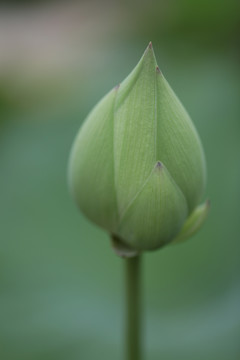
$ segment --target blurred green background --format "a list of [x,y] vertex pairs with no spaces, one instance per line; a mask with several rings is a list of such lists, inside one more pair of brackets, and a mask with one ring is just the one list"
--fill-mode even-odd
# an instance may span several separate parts
[[106,234],[91,224],[79,213],[69,195],[66,177],[67,162],[72,141],[80,125],[92,107],[106,92],[125,78],[138,61],[151,39],[160,68],[189,112],[198,130],[206,153],[208,169],[208,184],[205,196],[211,199],[212,206],[208,221],[197,235],[186,243],[144,255],[143,271],[145,353],[148,360],[236,360],[240,358],[240,246],[239,235],[240,165],[239,159],[240,143],[240,71],[239,64],[240,2],[232,0],[195,1],[185,0],[153,1],[94,2],[10,2],[2,3],[0,11],[0,358],[4,360],[36,360],[123,359],[124,299],[123,261],[113,254]]

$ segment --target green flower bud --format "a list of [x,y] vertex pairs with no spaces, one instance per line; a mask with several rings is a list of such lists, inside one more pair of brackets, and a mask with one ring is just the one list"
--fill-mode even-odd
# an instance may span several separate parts
[[205,185],[206,170],[203,151],[199,137],[186,111],[159,70],[152,47],[150,43],[139,63],[125,80],[106,95],[96,106],[89,115],[78,133],[71,152],[69,174],[71,192],[82,212],[92,221],[112,234],[115,246],[121,254],[156,249],[172,241],[181,241],[186,237],[192,235],[201,224],[206,216],[208,209],[208,203],[198,207]]

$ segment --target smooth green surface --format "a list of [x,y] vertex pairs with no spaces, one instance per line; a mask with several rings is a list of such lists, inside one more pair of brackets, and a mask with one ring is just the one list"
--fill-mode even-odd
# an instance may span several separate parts
[[83,213],[95,223],[107,230],[109,232],[113,232],[116,227],[118,213],[117,209],[115,188],[114,179],[114,154],[113,150],[114,146],[113,137],[113,116],[116,94],[116,90],[114,89],[97,104],[86,120],[83,126],[79,132],[74,142],[70,157],[68,173],[69,175],[69,188],[71,191],[72,197]]
[[[70,148],[81,121],[101,96],[125,77],[133,67],[149,40],[153,41],[161,69],[188,110],[199,132],[206,154],[208,174],[206,197],[211,199],[211,207],[207,221],[198,234],[185,243],[164,248],[143,256],[143,308],[145,345],[145,358],[149,360],[238,360],[240,356],[239,336],[240,326],[239,198],[240,168],[239,163],[240,141],[239,81],[238,22],[239,12],[232,2],[215,1],[211,2],[170,2],[170,7],[139,6],[137,14],[135,5],[127,3],[126,12],[129,18],[121,17],[121,28],[109,33],[108,42],[91,43],[92,53],[82,68],[74,75],[77,85],[65,100],[49,95],[49,82],[37,81],[16,91],[17,68],[1,83],[0,163],[0,358],[6,360],[86,360],[111,359],[122,360],[124,355],[124,269],[122,261],[112,252],[107,235],[85,220],[74,205],[68,191],[66,173]],[[126,23],[133,26],[124,37],[122,31]],[[57,80],[65,90],[67,76]],[[57,103],[57,109],[49,109],[51,102]],[[103,22],[108,27],[108,15]]]
[[144,249],[153,250],[168,243],[179,231],[187,215],[187,204],[183,194],[174,181],[164,165],[157,161],[146,183],[129,205],[119,225],[119,233],[122,239],[128,239],[129,245],[138,250]]
[[200,229],[202,225],[205,221],[208,215],[210,207],[210,203],[208,199],[206,202],[200,205],[193,211],[184,224],[181,230],[178,234],[176,238],[174,239],[174,243],[178,243],[187,239],[191,237]]

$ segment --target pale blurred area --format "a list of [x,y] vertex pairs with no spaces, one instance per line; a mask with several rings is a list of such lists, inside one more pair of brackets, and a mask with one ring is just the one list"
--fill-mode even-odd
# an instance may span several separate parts
[[0,69],[1,83],[10,88],[11,96],[23,100],[25,90],[31,98],[38,97],[44,99],[49,96],[49,91],[53,97],[61,94],[66,95],[71,90],[75,83],[76,77],[80,76],[79,81],[86,82],[91,81],[91,73],[93,78],[103,69],[113,70],[113,61],[119,55],[119,61],[114,65],[121,68],[122,60],[126,61],[126,56],[134,57],[136,49],[142,52],[150,40],[153,41],[157,54],[166,49],[170,50],[173,57],[178,57],[180,62],[195,54],[202,56],[202,51],[207,48],[209,52],[219,49],[228,53],[235,50],[239,56],[239,21],[238,2],[234,0],[228,1],[178,1],[174,0],[166,1],[148,0],[139,1],[108,1],[58,1],[16,2],[6,1],[5,6],[0,4]]
[[151,40],[161,70],[188,110],[200,134],[207,158],[208,182],[205,197],[211,200],[211,213],[203,229],[192,239],[180,246],[170,246],[160,251],[144,255],[144,277],[143,281],[146,348],[146,360],[238,360],[240,356],[240,294],[239,189],[240,177],[239,154],[240,109],[239,105],[240,85],[240,1],[212,0],[126,1],[58,1],[52,2],[2,1],[0,7],[0,360],[72,360],[123,359],[123,320],[124,304],[123,263],[112,252],[107,234],[90,224],[78,211],[69,194],[67,182],[67,164],[72,141],[88,113],[100,98],[126,77],[136,64]]
[[[111,2],[106,3],[107,11],[102,2],[73,2],[57,2],[31,5],[2,7],[0,14],[0,75],[3,82],[7,83],[14,95],[21,98],[24,90],[31,93],[30,97],[36,95],[32,88],[40,89],[47,86],[48,90],[53,96],[62,92],[67,92],[73,85],[76,74],[81,74],[81,80],[85,81],[91,73],[95,73],[107,59],[106,53],[114,44],[114,35],[119,29],[123,15],[122,9]],[[128,26],[124,26],[125,36],[128,31]],[[40,95],[44,98],[45,89]]]

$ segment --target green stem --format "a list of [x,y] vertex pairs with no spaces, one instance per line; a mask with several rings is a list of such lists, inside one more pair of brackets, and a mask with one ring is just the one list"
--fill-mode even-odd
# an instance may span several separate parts
[[134,256],[136,257],[127,258],[125,259],[126,271],[126,329],[125,333],[126,337],[126,360],[141,360],[141,311],[140,276],[140,256]]

